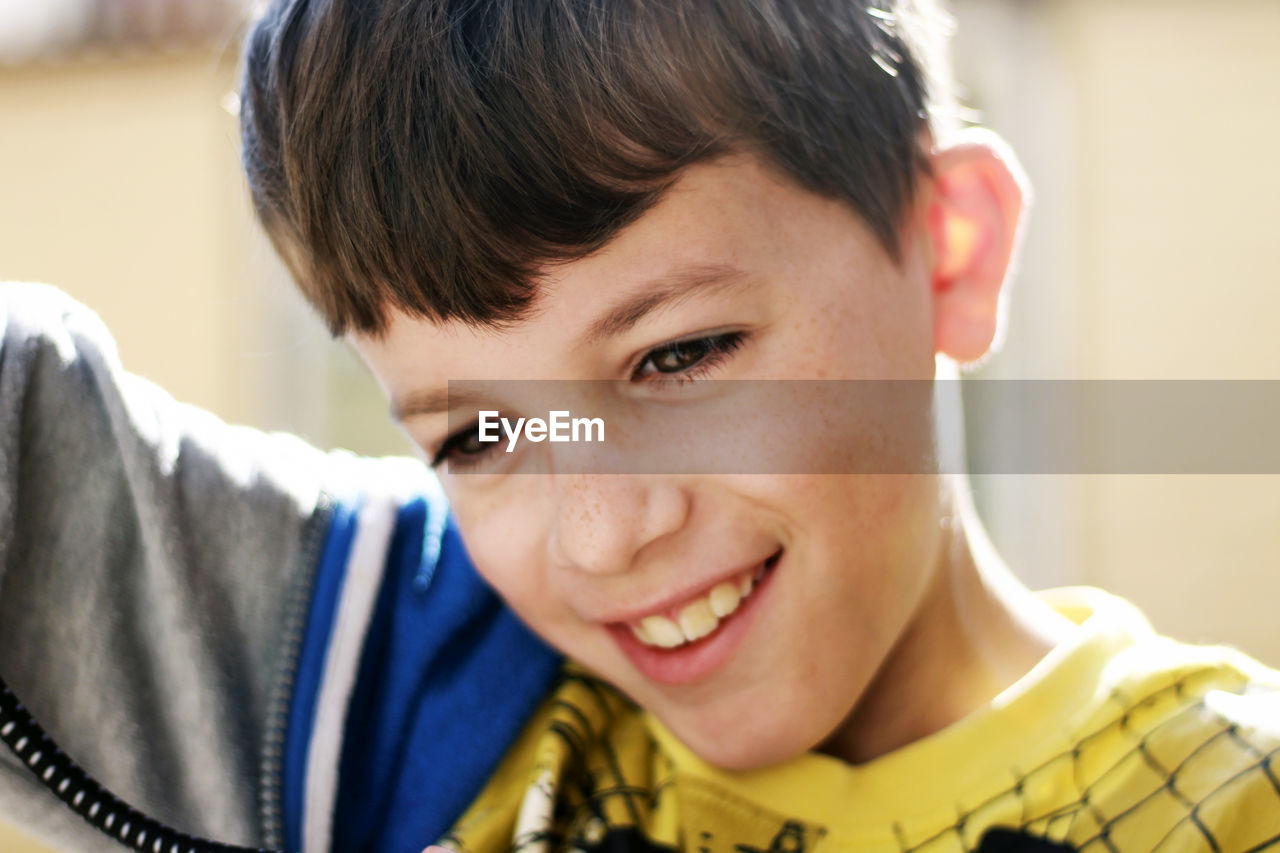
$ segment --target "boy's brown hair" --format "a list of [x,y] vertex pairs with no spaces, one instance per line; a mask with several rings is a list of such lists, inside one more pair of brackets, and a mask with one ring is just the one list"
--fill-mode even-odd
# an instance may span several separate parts
[[242,98],[243,160],[258,215],[301,286],[334,333],[381,333],[390,307],[424,318],[498,324],[517,319],[533,300],[539,268],[595,251],[652,205],[686,165],[731,152],[755,153],[812,191],[847,201],[895,257],[898,228],[924,163],[919,136],[949,105],[940,52],[945,18],[926,0],[532,0],[278,0],[256,21],[247,39]]

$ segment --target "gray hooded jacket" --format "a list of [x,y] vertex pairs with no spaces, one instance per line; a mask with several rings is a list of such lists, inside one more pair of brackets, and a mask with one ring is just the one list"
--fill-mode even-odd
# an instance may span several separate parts
[[[288,696],[291,636],[298,631],[332,495],[352,482],[378,478],[368,466],[389,464],[318,451],[293,437],[227,426],[205,412],[177,404],[154,385],[122,371],[109,335],[94,314],[51,287],[0,285],[0,674],[64,750],[106,786],[140,809],[186,833],[247,845],[279,845],[279,757]],[[0,747],[0,817],[66,851],[115,849],[113,844],[50,794],[8,750]],[[422,477],[422,466],[402,461],[391,464],[397,474]]]

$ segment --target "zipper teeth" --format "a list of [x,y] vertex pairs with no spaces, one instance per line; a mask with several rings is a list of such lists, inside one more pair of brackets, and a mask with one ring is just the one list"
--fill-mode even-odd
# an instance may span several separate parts
[[290,710],[308,609],[318,568],[318,556],[333,515],[333,502],[328,495],[322,494],[313,513],[300,554],[301,566],[292,582],[286,599],[280,646],[281,650],[280,663],[272,683],[267,715],[267,725],[260,758],[259,793],[262,837],[267,846],[282,850],[284,845],[283,818],[283,758]]
[[179,853],[268,853],[260,848],[248,848],[197,838],[179,831],[134,808],[102,786],[60,749],[23,706],[0,678],[0,738],[21,764],[26,766],[48,790],[93,827],[120,844],[142,853]]

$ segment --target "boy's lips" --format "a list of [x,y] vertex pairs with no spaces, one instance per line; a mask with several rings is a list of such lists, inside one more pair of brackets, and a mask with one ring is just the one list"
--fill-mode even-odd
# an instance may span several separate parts
[[730,617],[752,593],[755,585],[762,577],[768,565],[767,561],[716,584],[709,589],[677,605],[636,620],[630,620],[625,623],[635,638],[646,645],[664,648],[674,648],[700,639],[715,631],[720,620]]
[[[624,653],[643,674],[657,682],[672,685],[689,684],[707,677],[727,660],[746,632],[754,612],[759,606],[783,552],[779,550],[766,559],[681,599],[642,616],[638,614],[631,619],[612,622],[605,626]],[[726,584],[738,585],[733,596],[724,588]]]
[[698,599],[708,597],[713,589],[725,583],[739,585],[744,577],[754,578],[778,561],[783,549],[779,548],[771,553],[745,564],[740,564],[739,568],[698,584],[656,598],[645,604],[611,612],[607,615],[593,617],[592,621],[612,626],[634,624],[652,616],[670,616],[679,612],[681,608]]

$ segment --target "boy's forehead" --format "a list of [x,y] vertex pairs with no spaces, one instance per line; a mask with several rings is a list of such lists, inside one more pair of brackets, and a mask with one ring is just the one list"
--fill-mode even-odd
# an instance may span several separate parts
[[770,242],[778,237],[780,224],[800,212],[797,196],[809,194],[751,157],[740,155],[688,167],[651,207],[597,251],[571,261],[547,264],[538,279],[539,293],[534,309],[548,312],[570,302],[581,303],[605,294],[634,290],[652,282],[684,278],[691,284],[700,283],[703,270],[748,265],[770,256],[775,248]]

